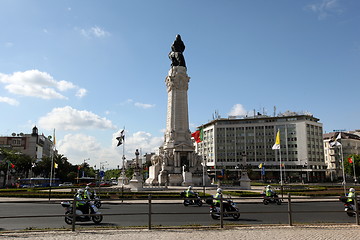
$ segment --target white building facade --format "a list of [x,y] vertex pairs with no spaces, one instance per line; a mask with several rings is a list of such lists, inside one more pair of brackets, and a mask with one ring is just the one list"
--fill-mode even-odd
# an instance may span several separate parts
[[280,130],[281,148],[281,156],[283,180],[288,181],[323,181],[325,177],[326,167],[324,160],[323,139],[322,140],[323,130],[322,125],[317,118],[309,115],[299,115],[295,114],[284,116],[272,117],[261,115],[253,117],[230,119],[216,119],[203,125],[203,141],[197,144],[197,152],[205,159],[211,178],[236,178],[239,174],[239,170],[247,168],[252,179],[259,179],[279,181],[280,175],[280,157],[279,150],[271,150],[274,144],[277,131]]

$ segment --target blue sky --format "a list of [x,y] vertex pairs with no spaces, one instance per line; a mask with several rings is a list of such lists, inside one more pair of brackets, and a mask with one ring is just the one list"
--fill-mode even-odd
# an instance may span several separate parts
[[166,125],[166,113],[167,95],[164,81],[171,63],[167,56],[176,34],[180,34],[186,46],[184,54],[190,78],[188,95],[189,101],[189,115],[191,131],[212,119],[213,112],[217,111],[221,116],[253,114],[254,110],[272,115],[276,105],[277,113],[286,111],[309,112],[322,121],[325,131],[359,129],[360,108],[358,99],[360,70],[360,0],[307,0],[299,1],[277,0],[178,1],[166,0],[144,1],[96,0],[58,1],[32,0],[0,0],[0,108],[2,113],[0,120],[0,135],[5,136],[20,132],[29,133],[34,125],[38,126],[39,132],[49,136],[56,129],[57,149],[75,165],[90,157],[89,164],[99,166],[99,162],[107,162],[106,168],[114,168],[121,163],[122,148],[116,148],[115,138],[125,125],[126,131],[126,158],[132,159],[136,148],[141,149],[142,153],[155,151],[163,141],[163,132]]

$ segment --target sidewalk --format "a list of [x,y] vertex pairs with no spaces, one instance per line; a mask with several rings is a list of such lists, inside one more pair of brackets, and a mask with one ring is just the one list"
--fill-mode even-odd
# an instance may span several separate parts
[[325,226],[298,226],[294,227],[284,226],[268,226],[246,227],[237,227],[226,229],[211,229],[207,228],[201,229],[179,229],[133,230],[129,229],[125,230],[83,230],[74,232],[66,231],[31,232],[0,233],[0,239],[9,239],[26,240],[30,239],[41,240],[92,240],[105,239],[109,240],[128,239],[144,240],[153,239],[159,240],[168,239],[172,240],[177,239],[219,239],[231,239],[262,240],[266,239],[289,240],[311,240],[338,240],[359,239],[360,233],[360,226],[352,225],[343,226],[341,225],[329,225]]

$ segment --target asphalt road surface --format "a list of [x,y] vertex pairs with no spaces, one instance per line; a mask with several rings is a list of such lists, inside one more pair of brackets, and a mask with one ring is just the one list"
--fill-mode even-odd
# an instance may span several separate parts
[[[31,216],[40,215],[44,216],[55,215],[64,215],[64,208],[58,203],[8,203],[0,202],[0,231],[31,229],[57,228],[71,228],[71,225],[65,224],[63,216],[51,217],[37,217],[15,218],[8,218],[15,216]],[[220,224],[220,220],[213,220],[209,214],[210,207],[205,203],[202,207],[192,206],[185,207],[181,204],[152,204],[152,212],[153,214],[151,218],[153,226],[166,226],[199,225],[209,226],[211,225]],[[293,219],[294,224],[302,223],[307,224],[330,223],[355,223],[355,218],[346,216],[342,202],[304,202],[302,203],[292,203]],[[237,221],[231,218],[224,218],[224,224],[238,224],[249,225],[272,224],[288,224],[288,207],[285,202],[281,205],[271,204],[265,206],[261,203],[238,203],[241,215]],[[100,226],[138,226],[147,227],[149,206],[147,204],[135,203],[137,204],[121,203],[118,204],[112,203],[103,205],[100,210],[104,214],[104,218]],[[84,222],[78,223],[76,227],[96,226],[91,222]],[[300,213],[297,211],[307,211]],[[315,211],[325,211],[320,213]]]

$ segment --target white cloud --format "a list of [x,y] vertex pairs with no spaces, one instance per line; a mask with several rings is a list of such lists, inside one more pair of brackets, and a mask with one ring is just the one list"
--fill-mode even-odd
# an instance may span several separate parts
[[80,32],[83,36],[88,37],[98,37],[98,38],[110,36],[110,33],[97,26],[95,26],[88,29],[81,29]]
[[248,113],[247,112],[243,106],[242,104],[235,104],[232,108],[230,112],[227,114],[230,116],[244,116]]
[[77,89],[78,87],[72,83],[64,80],[58,81],[54,79],[51,75],[45,72],[41,72],[38,70],[28,70],[24,72],[16,72],[9,75],[0,73],[0,83],[5,83],[5,89],[13,94],[31,97],[36,97],[44,99],[68,99],[60,93],[72,89]]
[[305,7],[305,9],[313,12],[317,14],[318,14],[318,18],[319,20],[323,20],[330,16],[334,14],[341,14],[343,11],[344,10],[340,7],[339,2],[338,0],[322,0],[319,2],[314,4],[310,4]]
[[[117,142],[116,137],[120,135],[120,131],[112,134],[112,145],[109,147],[103,147],[97,140],[97,138],[83,134],[67,134],[62,140],[58,140],[57,144],[57,148],[60,154],[62,154],[67,157],[72,164],[82,164],[84,159],[91,158],[88,162],[91,166],[95,166],[99,167],[100,162],[107,162],[108,168],[117,168],[118,164],[121,168],[122,162],[122,146],[116,148]],[[143,154],[152,152],[156,152],[163,141],[163,138],[157,137],[152,137],[151,134],[141,131],[131,134],[126,131],[125,138],[126,150],[125,155],[126,159],[131,159],[135,158],[135,150],[138,149]]]
[[155,105],[153,104],[149,104],[136,102],[136,103],[133,104],[137,107],[146,109],[155,107]]
[[87,90],[83,88],[82,88],[78,90],[76,94],[76,96],[80,98],[84,97],[87,93]]
[[11,98],[5,97],[0,97],[0,102],[6,103],[10,105],[16,106],[20,104],[19,103],[17,100]]
[[93,129],[113,129],[117,128],[115,127],[110,120],[101,117],[91,112],[84,110],[78,110],[68,106],[61,108],[55,108],[45,116],[40,118],[38,122],[41,127],[48,130],[55,128],[55,129],[68,130]]

